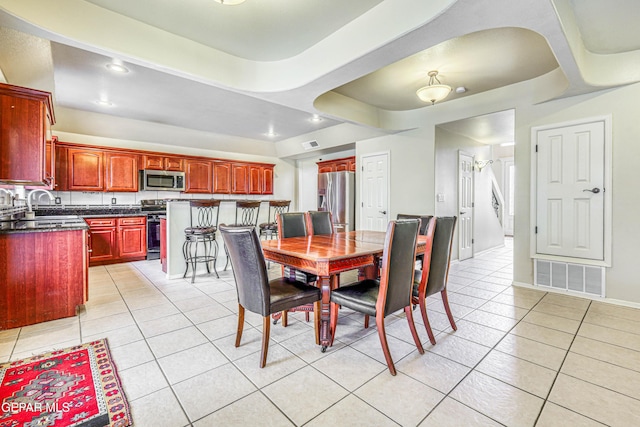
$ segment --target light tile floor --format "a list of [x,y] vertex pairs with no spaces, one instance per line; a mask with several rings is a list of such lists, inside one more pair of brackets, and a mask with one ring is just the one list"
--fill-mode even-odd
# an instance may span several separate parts
[[[221,272],[219,280],[201,275],[194,284],[182,279],[166,280],[157,260],[90,268],[90,299],[81,316],[0,332],[0,361],[10,360],[107,336],[131,406],[135,426],[289,426],[293,425],[434,426],[551,426],[640,425],[640,310],[512,286],[512,248],[509,240],[507,246],[452,265],[449,283],[450,302],[459,330],[452,332],[438,296],[431,297],[428,307],[438,343],[432,347],[416,311],[417,329],[427,352],[418,354],[403,316],[391,316],[386,321],[389,344],[399,374],[392,378],[387,369],[374,326],[364,330],[361,315],[341,309],[335,345],[324,353],[314,344],[312,324],[305,322],[303,313],[291,314],[289,327],[272,326],[267,367],[258,369],[261,334],[261,317],[248,313],[241,347],[234,348],[237,313],[236,294],[232,272]],[[279,274],[279,268],[273,264],[270,273]],[[354,275],[344,275],[343,284]]]

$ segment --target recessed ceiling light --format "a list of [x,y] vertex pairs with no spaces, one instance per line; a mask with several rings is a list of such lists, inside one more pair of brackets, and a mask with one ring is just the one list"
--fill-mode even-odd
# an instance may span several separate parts
[[213,0],[224,5],[235,5],[243,3],[246,0]]
[[321,122],[323,120],[319,115],[315,114],[310,118],[310,121],[315,122]]
[[272,131],[268,131],[265,135],[268,137],[274,137],[278,135],[278,134],[271,130]]
[[468,90],[463,86],[460,86],[455,89],[455,92],[459,94],[464,93]]
[[107,100],[96,100],[95,102],[96,104],[101,106],[110,107],[114,105],[114,104]]
[[108,63],[107,65],[106,63],[106,68],[113,72],[118,73],[124,74],[129,72],[128,67],[127,69],[124,65],[117,63]]

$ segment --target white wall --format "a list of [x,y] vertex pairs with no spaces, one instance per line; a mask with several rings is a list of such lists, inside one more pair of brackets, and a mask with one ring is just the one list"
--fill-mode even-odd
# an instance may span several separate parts
[[[361,157],[366,154],[389,152],[390,187],[389,192],[390,201],[389,212],[389,219],[396,218],[398,213],[416,214],[434,212],[434,152],[432,143],[424,143],[430,139],[417,131],[411,131],[400,134],[376,138],[356,143],[356,161],[361,165]],[[361,189],[360,174],[356,173],[356,229],[360,223]]]
[[640,192],[638,188],[638,166],[640,162],[640,124],[636,106],[640,97],[640,83],[625,87],[528,106],[519,107],[516,111],[516,207],[514,245],[514,278],[516,282],[533,283],[533,265],[530,256],[530,198],[529,194],[531,166],[531,127],[558,123],[610,114],[612,118],[613,137],[612,158],[612,188],[605,189],[612,192],[612,267],[606,269],[606,297],[640,304],[640,288],[637,277],[637,270],[640,236],[640,223],[637,212],[640,207]]

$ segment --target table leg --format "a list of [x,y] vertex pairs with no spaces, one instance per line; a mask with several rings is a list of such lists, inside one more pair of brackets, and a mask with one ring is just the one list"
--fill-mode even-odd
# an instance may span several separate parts
[[339,275],[334,275],[332,276],[325,276],[319,277],[319,284],[322,294],[320,320],[320,345],[322,346],[321,351],[324,353],[331,342],[331,337],[333,333],[330,329],[330,296],[331,290],[337,288],[339,283]]

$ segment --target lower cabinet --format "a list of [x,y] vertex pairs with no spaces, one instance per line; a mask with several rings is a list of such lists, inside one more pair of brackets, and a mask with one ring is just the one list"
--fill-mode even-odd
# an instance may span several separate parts
[[146,259],[146,217],[141,216],[139,217],[101,218],[87,218],[86,221],[90,227],[90,266]]
[[63,231],[33,232],[0,234],[0,275],[0,330],[14,328],[76,315],[78,306],[87,302],[87,265],[86,230],[68,230]]

